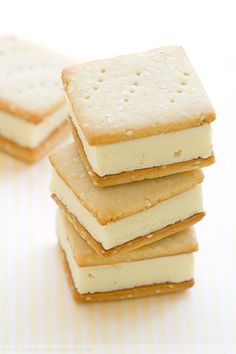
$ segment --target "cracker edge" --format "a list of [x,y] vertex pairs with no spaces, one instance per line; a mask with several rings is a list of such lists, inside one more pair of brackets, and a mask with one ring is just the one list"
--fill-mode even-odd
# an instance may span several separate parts
[[96,302],[119,300],[135,298],[149,296],[154,295],[158,295],[171,293],[180,292],[187,289],[192,287],[194,284],[194,279],[178,283],[165,283],[150,285],[134,287],[134,288],[103,292],[90,293],[86,294],[80,294],[75,287],[71,274],[68,262],[64,251],[60,245],[58,245],[64,268],[69,285],[70,288],[75,299],[79,302],[84,302],[88,303],[98,301]]
[[159,240],[169,236],[189,227],[201,220],[205,216],[205,212],[198,213],[184,220],[178,222],[174,224],[169,225],[162,229],[144,236],[140,236],[136,238],[118,246],[112,248],[106,251],[99,242],[97,242],[78,220],[67,208],[56,196],[55,194],[52,194],[52,198],[56,203],[64,212],[68,220],[73,226],[74,228],[80,235],[94,250],[99,255],[104,257],[108,257],[113,255],[119,252],[128,252]]
[[23,161],[26,163],[31,164],[42,158],[46,153],[50,151],[54,145],[55,145],[64,137],[69,134],[69,129],[68,124],[69,123],[65,122],[58,128],[51,133],[48,138],[47,138],[36,148],[32,149],[21,146],[11,141],[0,136],[0,151],[4,152],[13,157]]
[[198,158],[187,161],[166,165],[155,167],[147,168],[124,172],[112,175],[107,175],[103,177],[100,176],[94,172],[89,162],[81,141],[77,131],[70,117],[68,117],[76,149],[94,185],[98,187],[105,187],[129,183],[136,181],[141,181],[145,179],[151,179],[158,178],[174,174],[190,171],[209,166],[215,162],[214,154],[207,158]]
[[49,106],[45,110],[39,111],[28,110],[22,107],[18,106],[14,104],[9,101],[0,99],[0,110],[9,114],[16,116],[21,119],[32,123],[35,124],[41,123],[43,121],[50,115],[52,114],[60,108],[65,104],[65,100],[64,97],[53,104]]

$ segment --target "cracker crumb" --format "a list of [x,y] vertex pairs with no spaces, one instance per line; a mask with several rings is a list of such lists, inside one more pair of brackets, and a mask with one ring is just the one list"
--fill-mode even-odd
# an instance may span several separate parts
[[179,150],[174,153],[175,158],[176,157],[180,157],[182,153],[182,149]]
[[145,200],[145,205],[149,207],[153,206],[152,205],[151,201],[148,199]]
[[133,131],[129,130],[126,132],[127,137],[128,136],[131,136],[135,133]]

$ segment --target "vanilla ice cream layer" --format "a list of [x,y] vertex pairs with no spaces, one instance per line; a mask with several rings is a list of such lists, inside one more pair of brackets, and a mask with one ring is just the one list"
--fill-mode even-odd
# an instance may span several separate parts
[[18,117],[2,111],[0,111],[0,136],[9,140],[17,144],[27,148],[35,148],[39,146],[51,133],[66,121],[68,112],[66,104],[65,104],[57,110],[40,123],[34,124]]
[[138,286],[157,284],[161,283],[172,282],[176,283],[191,280],[193,277],[193,254],[189,253],[172,256],[168,256],[144,260],[122,263],[117,263],[113,265],[104,265],[84,267],[78,266],[74,258],[70,244],[67,238],[65,227],[60,215],[58,213],[56,228],[60,244],[65,253],[74,283],[75,286],[79,293],[84,294],[89,293],[110,291],[122,289],[131,288]]
[[105,225],[101,225],[98,221],[81,203],[73,192],[64,182],[54,170],[53,178],[50,186],[51,192],[57,196],[57,197],[78,220],[91,235],[95,240],[102,244],[103,248],[107,250],[127,242],[140,236],[144,236],[161,229],[169,225],[185,219],[195,214],[203,211],[201,186],[199,185],[183,193],[177,195],[172,198],[166,200],[159,203],[154,206],[137,213],[109,223]]
[[76,128],[89,162],[94,172],[101,176],[120,173],[126,171],[131,171],[146,168],[171,164],[190,160],[198,158],[207,158],[212,154],[211,131],[211,126],[208,124],[197,127],[174,132],[125,141],[111,144],[95,146],[90,146],[80,128],[73,112],[69,105],[69,110],[72,121]]

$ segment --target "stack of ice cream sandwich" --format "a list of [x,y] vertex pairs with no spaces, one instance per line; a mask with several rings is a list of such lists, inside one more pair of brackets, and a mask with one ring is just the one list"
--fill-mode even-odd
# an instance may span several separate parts
[[181,291],[193,286],[193,252],[199,249],[192,225],[201,220],[205,214],[203,210],[201,186],[204,177],[200,168],[208,166],[214,162],[211,140],[211,123],[215,118],[215,112],[200,81],[183,49],[179,47],[171,46],[146,52],[86,63],[64,69],[62,75],[69,111],[69,121],[75,143],[66,146],[50,156],[53,172],[51,187],[52,196],[59,207],[56,224],[58,238],[70,284],[76,299],[84,302],[114,300]]

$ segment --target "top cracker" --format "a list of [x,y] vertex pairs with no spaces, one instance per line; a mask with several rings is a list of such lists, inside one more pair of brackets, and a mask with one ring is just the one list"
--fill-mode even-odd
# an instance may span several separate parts
[[102,145],[154,135],[187,129],[209,123],[215,119],[215,112],[203,87],[182,47],[172,46],[152,50],[147,52],[134,54],[96,61],[70,67],[63,70],[62,76],[65,90],[79,126],[83,133],[89,145]]
[[60,73],[63,67],[69,65],[72,61],[52,51],[26,41],[10,36],[0,37],[0,110],[14,115],[19,116],[23,119],[34,123],[38,123],[42,121],[50,114],[59,108],[65,101],[62,84],[60,78]]

